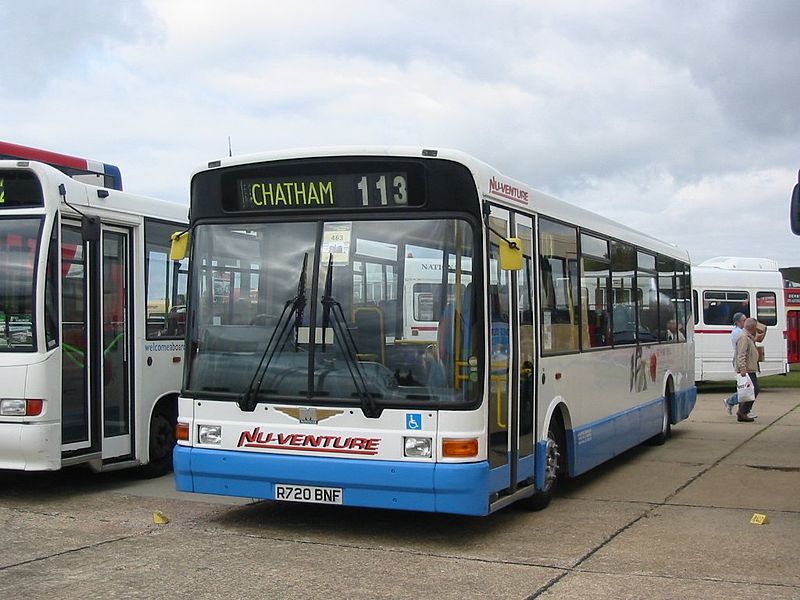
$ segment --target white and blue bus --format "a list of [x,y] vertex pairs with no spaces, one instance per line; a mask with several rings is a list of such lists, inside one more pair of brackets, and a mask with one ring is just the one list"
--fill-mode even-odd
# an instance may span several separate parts
[[187,268],[167,259],[172,233],[187,226],[187,207],[76,181],[58,169],[36,160],[0,160],[0,469],[42,471],[85,462],[97,471],[142,465],[151,474],[165,473],[171,466],[184,345]]
[[578,475],[647,440],[666,441],[672,425],[688,417],[696,401],[688,254],[679,248],[540,193],[457,151],[417,148],[336,148],[292,151],[221,159],[194,173],[191,182],[189,296],[186,358],[174,459],[177,490],[276,500],[482,515],[518,501],[533,509],[546,507],[561,477]]

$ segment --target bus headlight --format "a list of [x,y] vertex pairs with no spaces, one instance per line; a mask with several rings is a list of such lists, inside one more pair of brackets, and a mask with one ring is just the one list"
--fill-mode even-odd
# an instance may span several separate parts
[[409,457],[431,457],[431,449],[432,447],[431,438],[415,437],[404,437],[404,456]]
[[0,415],[7,416],[26,416],[26,401],[23,399],[2,399],[0,402]]
[[198,430],[198,440],[200,444],[220,445],[222,441],[222,427],[218,425],[199,425]]
[[38,416],[42,414],[44,407],[44,400],[40,399],[0,399],[0,415],[5,416]]

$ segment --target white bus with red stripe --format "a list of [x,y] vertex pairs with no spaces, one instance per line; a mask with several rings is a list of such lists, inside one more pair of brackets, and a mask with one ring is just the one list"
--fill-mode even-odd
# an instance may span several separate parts
[[154,474],[170,469],[184,344],[186,271],[167,259],[171,233],[185,228],[188,207],[83,183],[44,163],[31,160],[0,160],[0,470],[56,470],[69,464],[86,463],[98,471],[146,464]]
[[767,327],[767,336],[757,345],[763,347],[764,359],[760,364],[760,376],[788,373],[788,368],[783,279],[776,262],[770,259],[749,257],[717,257],[692,267],[692,280],[695,323],[695,376],[698,381],[721,381],[734,379],[733,350],[730,334],[733,328],[733,318],[737,311],[754,318]]

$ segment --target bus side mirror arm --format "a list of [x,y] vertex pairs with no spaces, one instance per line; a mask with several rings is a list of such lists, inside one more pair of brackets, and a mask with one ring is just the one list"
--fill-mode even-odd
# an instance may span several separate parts
[[65,184],[61,183],[58,187],[58,191],[64,203],[76,212],[81,216],[81,233],[84,241],[93,242],[99,242],[101,230],[100,218],[96,216],[90,216],[85,214],[67,201],[67,192]]

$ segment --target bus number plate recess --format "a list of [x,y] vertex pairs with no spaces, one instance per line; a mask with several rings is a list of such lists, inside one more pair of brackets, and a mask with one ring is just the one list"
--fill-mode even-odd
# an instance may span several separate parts
[[284,501],[313,503],[330,504],[335,504],[339,505],[343,504],[343,490],[339,488],[292,485],[276,483],[274,489],[275,500]]

